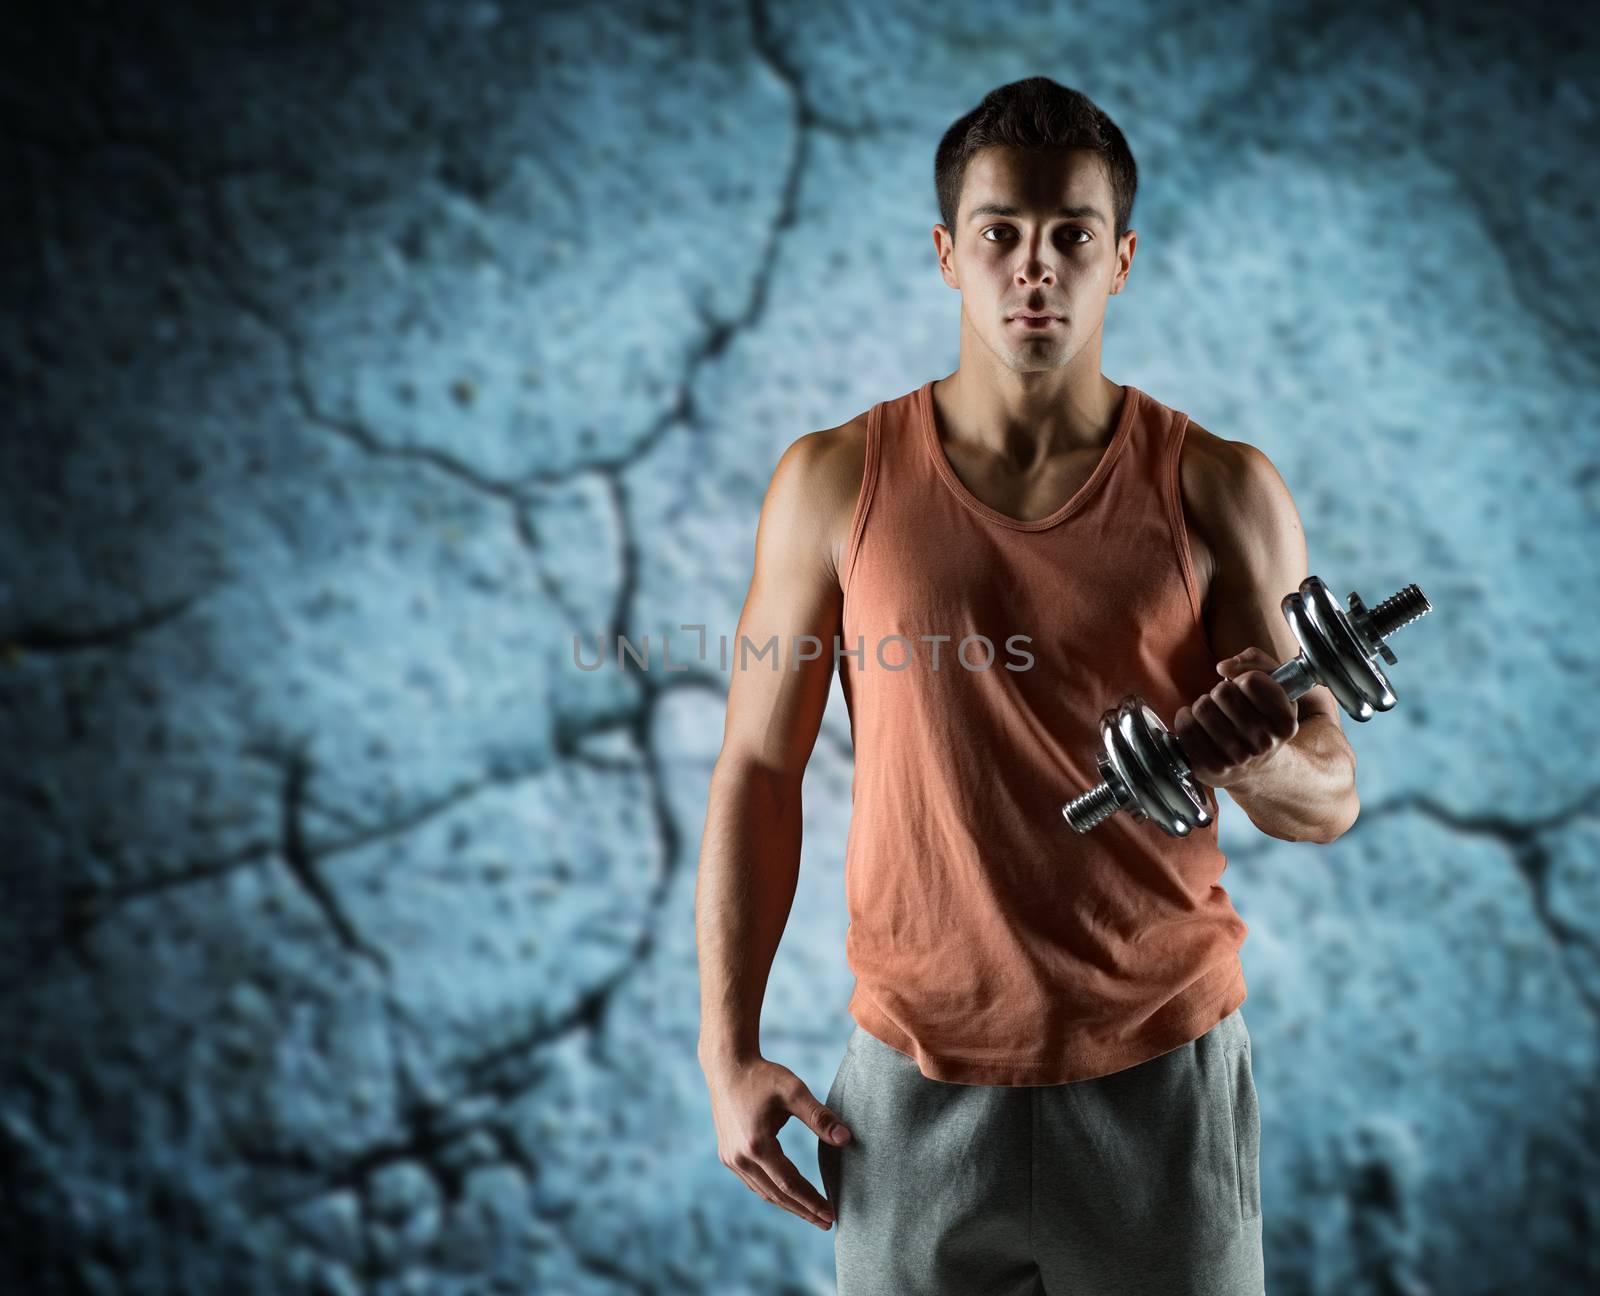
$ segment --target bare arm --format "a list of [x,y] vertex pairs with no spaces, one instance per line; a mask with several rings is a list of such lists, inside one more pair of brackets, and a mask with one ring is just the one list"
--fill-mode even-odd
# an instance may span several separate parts
[[[694,899],[701,986],[700,1064],[707,1078],[721,1161],[761,1197],[826,1230],[832,1218],[827,1202],[784,1154],[776,1134],[792,1114],[819,1136],[841,1143],[849,1134],[791,1069],[761,1056],[758,1025],[766,984],[796,891],[802,832],[801,784],[831,688],[834,640],[843,613],[834,544],[852,509],[860,478],[858,446],[848,435],[832,430],[802,436],[782,455],[769,485],[758,526],[753,576],[735,639],[724,740],[712,774]],[[754,654],[775,638],[775,648],[759,659]]]
[[1218,659],[1219,683],[1175,716],[1174,731],[1201,782],[1225,788],[1259,830],[1285,841],[1332,842],[1351,826],[1359,813],[1354,754],[1340,726],[1338,704],[1324,686],[1291,700],[1270,673],[1300,649],[1279,608],[1282,597],[1297,588],[1308,572],[1307,551],[1299,514],[1289,490],[1267,456],[1246,442],[1222,442],[1214,466],[1195,482],[1207,537],[1218,565],[1204,611],[1207,634]]
[[[827,702],[833,670],[832,646],[841,618],[841,595],[831,542],[845,493],[839,488],[841,447],[825,433],[813,433],[794,442],[780,459],[767,492],[757,533],[754,572],[735,638],[723,743],[712,774],[696,889],[696,927],[701,969],[702,1011],[699,1052],[701,1061],[746,1060],[759,1054],[759,1017],[768,975],[789,914],[797,882],[801,841],[801,784]],[[812,661],[796,661],[795,645],[814,635],[824,647]],[[777,646],[760,659],[754,654],[774,638]]]

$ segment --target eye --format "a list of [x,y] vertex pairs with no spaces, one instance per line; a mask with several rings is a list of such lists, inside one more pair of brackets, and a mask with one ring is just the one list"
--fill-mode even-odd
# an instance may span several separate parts
[[[1069,233],[1076,234],[1081,234],[1086,237],[1082,240],[1072,240],[1074,245],[1081,245],[1091,237],[1090,232],[1082,227],[1069,227]],[[992,226],[985,229],[980,236],[987,241],[997,241],[995,240],[987,240],[986,236],[995,231],[1011,232],[1009,226]]]

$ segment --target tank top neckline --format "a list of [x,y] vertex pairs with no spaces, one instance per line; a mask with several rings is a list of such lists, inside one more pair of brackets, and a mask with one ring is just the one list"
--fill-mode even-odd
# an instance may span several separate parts
[[956,498],[977,515],[1004,527],[1020,531],[1037,531],[1053,527],[1071,516],[1087,503],[1111,469],[1131,436],[1139,392],[1132,384],[1123,384],[1123,396],[1114,433],[1094,470],[1074,495],[1053,512],[1039,519],[1021,520],[996,510],[977,498],[961,481],[947,457],[939,440],[935,423],[931,392],[934,380],[930,379],[918,390],[915,404],[925,446],[941,479]]

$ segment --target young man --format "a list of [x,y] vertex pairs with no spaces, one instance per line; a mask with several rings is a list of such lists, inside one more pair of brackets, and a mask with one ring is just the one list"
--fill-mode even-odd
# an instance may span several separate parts
[[[934,168],[942,222],[933,228],[941,275],[962,296],[958,371],[789,445],[767,491],[738,642],[779,642],[784,657],[732,672],[724,744],[713,775],[696,899],[703,990],[700,1046],[723,1162],[760,1196],[834,1233],[840,1294],[1246,1293],[1263,1291],[1257,1113],[1239,950],[1247,931],[1223,888],[1215,822],[1180,839],[1122,813],[1081,837],[1065,825],[1059,807],[1097,780],[1098,716],[1133,691],[1170,722],[1201,784],[1226,788],[1260,830],[1285,840],[1333,841],[1358,815],[1353,756],[1326,688],[1291,700],[1269,671],[1299,650],[1278,606],[1308,573],[1305,543],[1291,495],[1266,456],[1099,372],[1105,308],[1131,273],[1136,168],[1120,130],[1080,93],[1038,77],[998,88],[943,136]],[[801,835],[801,782],[837,663],[856,756],[846,874],[854,1030],[824,1107],[793,1072],[758,1049],[760,1001],[794,893]],[[792,1114],[816,1132],[826,1200],[783,1154],[776,1133]]]

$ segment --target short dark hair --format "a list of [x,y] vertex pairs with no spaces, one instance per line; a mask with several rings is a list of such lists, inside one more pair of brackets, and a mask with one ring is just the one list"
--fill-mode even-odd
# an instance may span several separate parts
[[1137,184],[1137,167],[1123,134],[1110,117],[1084,94],[1044,76],[1033,76],[997,87],[986,94],[977,107],[951,125],[940,140],[935,159],[935,185],[941,219],[954,236],[965,173],[972,156],[981,149],[996,146],[1035,151],[1086,149],[1099,154],[1108,176],[1114,207],[1115,241],[1119,241],[1129,228]]

